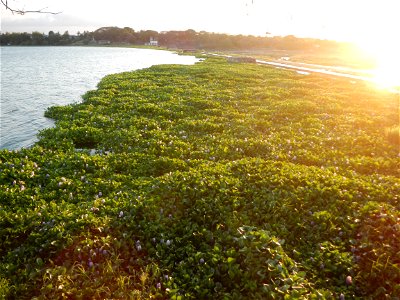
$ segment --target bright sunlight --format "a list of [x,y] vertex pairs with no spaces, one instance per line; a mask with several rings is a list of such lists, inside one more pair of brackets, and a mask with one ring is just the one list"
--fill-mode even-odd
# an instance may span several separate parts
[[363,32],[358,35],[354,36],[354,41],[362,50],[362,51],[373,59],[375,66],[373,73],[373,80],[379,87],[386,88],[400,87],[400,41],[398,38],[398,33],[400,26],[400,22],[396,15],[399,8],[399,4],[392,1],[383,3],[380,6],[374,5],[364,7],[367,11],[364,16],[360,16],[354,20],[355,24],[362,24]]
[[385,40],[381,39],[378,41],[374,40],[366,41],[360,44],[362,50],[368,54],[375,62],[375,68],[372,72],[373,76],[373,81],[379,86],[385,88],[391,88],[400,86],[400,58],[398,54],[400,51],[400,42],[396,40],[390,39],[389,38]]

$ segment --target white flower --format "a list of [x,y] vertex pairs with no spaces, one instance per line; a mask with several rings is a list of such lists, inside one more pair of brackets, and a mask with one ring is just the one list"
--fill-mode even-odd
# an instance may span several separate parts
[[166,243],[167,246],[170,246],[171,245],[171,241],[169,240],[167,240]]
[[121,212],[120,210],[119,217],[122,218],[124,214],[122,210]]

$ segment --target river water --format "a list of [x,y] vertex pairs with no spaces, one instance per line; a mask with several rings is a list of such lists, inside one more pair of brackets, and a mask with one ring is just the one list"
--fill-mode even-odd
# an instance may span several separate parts
[[49,106],[58,105],[65,105],[81,101],[81,96],[88,90],[95,89],[97,84],[105,75],[144,68],[159,64],[193,64],[198,60],[192,56],[180,56],[171,52],[159,50],[127,48],[95,47],[1,47],[1,90],[0,113],[0,148],[17,149],[30,146],[37,140],[36,135],[39,130],[53,126],[53,120],[44,117],[44,112]]

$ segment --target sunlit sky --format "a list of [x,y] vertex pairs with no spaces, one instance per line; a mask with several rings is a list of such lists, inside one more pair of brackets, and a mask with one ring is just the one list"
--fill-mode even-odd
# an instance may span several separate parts
[[130,27],[136,30],[152,29],[157,31],[193,29],[197,31],[219,32],[233,34],[249,34],[265,36],[266,31],[276,35],[287,35],[291,34],[301,37],[310,37],[361,42],[370,38],[383,35],[398,39],[400,30],[400,0],[205,0],[201,1],[181,0],[115,0],[111,1],[87,0],[9,0],[9,5],[21,9],[37,9],[42,8],[61,13],[57,15],[28,14],[23,16],[12,14],[1,9],[1,32],[25,32],[37,31],[46,33],[50,30],[63,32],[68,29],[70,33],[87,30],[93,30],[103,26],[109,26]]

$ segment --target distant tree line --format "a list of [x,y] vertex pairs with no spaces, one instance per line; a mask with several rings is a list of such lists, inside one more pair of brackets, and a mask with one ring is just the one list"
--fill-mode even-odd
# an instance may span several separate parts
[[204,32],[206,31],[197,32],[191,29],[184,31],[171,31],[159,32],[151,30],[146,30],[136,31],[128,27],[121,28],[115,27],[102,27],[93,32],[84,31],[83,33],[78,32],[76,35],[70,35],[67,31],[62,34],[51,31],[46,34],[38,32],[26,33],[1,33],[1,45],[73,45],[104,44],[120,44],[143,45],[149,43],[150,39],[158,41],[158,45],[162,47],[184,49],[227,50],[266,49],[266,48],[292,50],[310,50],[315,49],[322,50],[327,49],[331,50],[339,45],[337,42],[325,40],[298,38],[290,35],[283,37],[279,36],[269,37],[259,37],[248,35],[233,35]]
[[77,35],[70,35],[68,31],[66,31],[62,34],[58,33],[60,32],[49,31],[47,35],[36,31],[31,33],[2,33],[0,37],[1,37],[1,46],[9,45],[32,46],[47,46],[45,45],[57,46],[77,44],[88,44],[93,38],[93,33],[86,31],[83,33],[77,33]]

